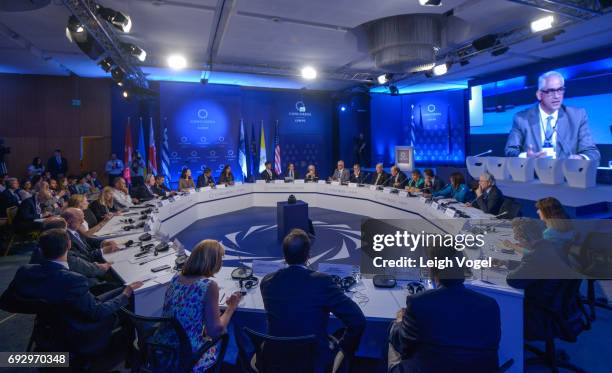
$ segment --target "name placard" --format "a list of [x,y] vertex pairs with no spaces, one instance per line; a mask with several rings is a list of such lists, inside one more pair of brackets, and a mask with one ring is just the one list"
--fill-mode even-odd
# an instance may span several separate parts
[[223,188],[227,187],[226,186],[225,184],[218,184],[217,187],[218,189]]
[[294,182],[296,184],[303,184],[306,182],[302,179],[295,179]]
[[284,184],[284,180],[280,180],[276,179],[278,180],[274,180],[274,184]]
[[369,189],[374,191],[378,189],[376,185],[373,185],[369,186]]
[[439,203],[435,201],[434,200],[431,204],[431,207],[436,210],[439,208]]
[[399,191],[399,193],[398,193],[400,197],[406,197],[408,196],[408,192],[404,190],[405,191]]
[[422,203],[426,203],[428,199],[422,196],[421,195],[418,199],[418,201]]
[[255,183],[258,184],[265,184],[266,182],[267,181],[263,180],[259,179],[261,180],[256,180]]
[[357,183],[350,183],[349,182],[348,187],[355,188],[358,186]]
[[324,180],[318,180],[317,183],[320,184],[326,184],[326,181]]
[[331,185],[335,185],[336,186],[342,184],[338,181],[333,181],[332,180]]
[[456,216],[456,211],[452,209],[448,208],[447,208],[445,212],[445,216],[453,218]]

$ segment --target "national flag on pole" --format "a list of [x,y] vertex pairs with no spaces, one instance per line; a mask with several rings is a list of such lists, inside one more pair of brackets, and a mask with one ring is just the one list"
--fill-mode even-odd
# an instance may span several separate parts
[[133,147],[131,137],[131,128],[130,117],[128,117],[128,122],[126,127],[124,143],[124,167],[123,176],[127,183],[131,185],[131,177],[130,168],[132,160]]
[[238,159],[239,163],[242,173],[243,180],[246,180],[248,175],[247,168],[246,147],[246,143],[243,120],[241,118],[240,127],[240,136],[239,140]]
[[448,152],[447,157],[450,157],[452,152],[452,133],[451,116],[450,105],[448,105],[447,108],[447,120],[448,140]]
[[148,159],[148,167],[151,174],[156,176],[158,172],[157,170],[156,149],[154,131],[153,124],[153,120],[150,116],[150,132],[149,136]]
[[147,173],[146,166],[146,155],[145,151],[144,134],[143,123],[143,119],[141,116],[139,119],[139,134],[137,150],[142,159],[145,164],[145,168],[144,172],[146,176]]
[[169,159],[169,148],[168,143],[167,128],[163,128],[163,132],[162,150],[161,155],[161,174],[165,177],[165,181],[168,186],[171,180],[171,175],[169,169],[170,164]]
[[419,107],[419,126],[422,131],[424,128],[422,113],[422,109],[420,104]]
[[280,136],[279,135],[279,122],[277,119],[275,125],[274,154],[275,152],[274,161],[274,170],[277,175],[280,175],[282,171],[281,162]]
[[251,126],[250,147],[249,158],[250,170],[250,174],[251,178],[254,178],[255,172],[255,161],[257,157],[257,145],[256,138],[255,125],[253,122]]
[[259,160],[259,169],[258,169],[260,173],[264,171],[265,169],[265,164],[267,156],[266,155],[266,147],[265,140],[264,127],[264,123],[262,119],[261,124],[260,139]]
[[414,147],[415,143],[415,129],[416,125],[414,115],[414,109],[415,105],[413,103],[411,106],[411,118],[409,132],[409,145]]

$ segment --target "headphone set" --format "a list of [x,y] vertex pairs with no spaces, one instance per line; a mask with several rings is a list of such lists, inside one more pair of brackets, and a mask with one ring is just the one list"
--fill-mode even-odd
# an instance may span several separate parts
[[[145,226],[145,222],[143,221],[142,221],[137,224],[131,224],[123,227],[123,228],[125,231],[129,231],[133,229],[143,228]],[[133,219],[128,219],[131,220]]]
[[343,278],[339,276],[335,275],[331,275],[332,279],[333,282],[341,289],[345,292],[351,291],[350,290],[350,288],[354,286],[357,282],[355,278],[351,276],[348,276]]
[[409,295],[414,295],[425,291],[426,290],[425,286],[422,282],[416,281],[411,281],[406,284],[406,290],[408,291]]
[[241,294],[246,296],[247,290],[255,288],[259,285],[259,279],[253,275],[252,268],[244,266],[236,268],[232,271],[231,276],[232,280],[237,280],[239,284]]

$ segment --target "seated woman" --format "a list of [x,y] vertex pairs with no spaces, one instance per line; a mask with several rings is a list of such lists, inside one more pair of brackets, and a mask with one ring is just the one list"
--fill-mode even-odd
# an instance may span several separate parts
[[32,189],[32,183],[29,179],[25,179],[20,183],[21,187],[17,192],[17,193],[22,201],[26,199],[31,197],[34,192]]
[[81,226],[78,231],[84,235],[91,236],[100,230],[110,219],[113,215],[105,216],[99,221],[96,216],[89,208],[89,203],[85,195],[79,194],[75,194],[70,197],[68,201],[68,207],[79,208],[84,214],[84,220]]
[[233,185],[234,185],[234,177],[231,171],[231,167],[227,163],[224,167],[219,178],[218,184]]
[[[181,325],[186,333],[191,343],[192,351],[197,351],[206,341],[208,337],[214,338],[225,332],[230,320],[240,301],[241,297],[239,292],[233,293],[226,298],[227,309],[221,314],[219,307],[219,287],[212,277],[221,269],[224,250],[218,241],[208,239],[200,242],[195,246],[180,273],[175,275],[172,279],[165,294],[162,316],[175,318]],[[172,328],[161,328],[152,338],[155,343],[176,346],[178,342],[178,337]],[[216,346],[208,350],[195,366],[193,371],[200,372],[213,365],[218,357]]]
[[318,174],[317,174],[315,166],[311,164],[312,165],[309,165],[307,169],[307,173],[305,175],[304,180],[307,182],[313,182],[318,180]]
[[463,174],[456,172],[450,175],[450,182],[447,186],[440,190],[431,194],[433,197],[452,198],[459,202],[468,202],[473,198],[473,193],[470,191],[465,183],[465,180]]
[[542,239],[542,234],[545,227],[543,225],[540,221],[530,218],[520,217],[522,218],[514,218],[511,222],[513,233],[513,237],[516,241],[516,243],[504,238],[502,244],[508,248],[510,248],[521,254],[527,254],[533,243]]
[[118,213],[114,207],[113,189],[110,186],[104,187],[97,200],[93,201],[89,206],[89,210],[94,214],[96,221],[101,221],[110,219],[110,218]]
[[406,188],[407,189],[411,191],[415,191],[424,188],[424,184],[425,182],[419,170],[413,170],[411,174],[411,178],[408,182]]
[[543,238],[547,240],[556,242],[561,245],[565,245],[574,241],[576,237],[574,230],[569,217],[558,200],[552,197],[549,197],[538,200],[536,203],[537,213],[540,219],[545,223],[546,227],[543,233]]
[[191,171],[189,168],[184,168],[181,174],[181,176],[179,180],[179,184],[178,191],[181,192],[187,191],[191,189],[195,189],[195,184],[192,178]]

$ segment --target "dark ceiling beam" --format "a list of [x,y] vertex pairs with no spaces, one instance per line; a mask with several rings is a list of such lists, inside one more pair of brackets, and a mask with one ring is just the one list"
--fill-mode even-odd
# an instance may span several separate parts
[[27,50],[28,52],[44,61],[44,62],[56,65],[68,75],[76,75],[74,72],[61,63],[55,59],[47,52],[37,47],[31,42],[10,28],[6,25],[0,21],[0,35],[4,35],[10,40],[17,45],[23,49]]
[[218,0],[209,37],[206,53],[207,61],[206,67],[208,70],[212,70],[224,37],[229,25],[229,21],[231,17],[235,12],[236,0]]

